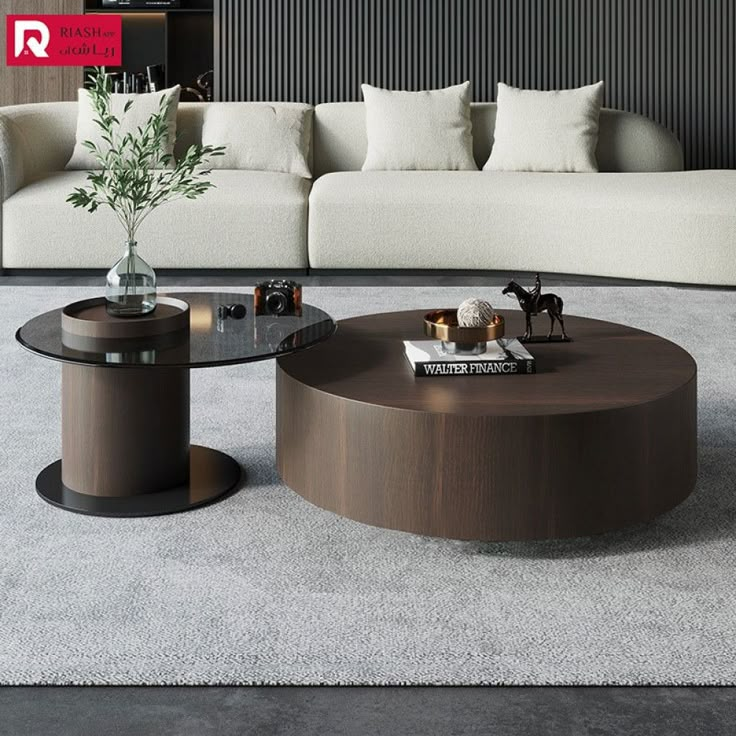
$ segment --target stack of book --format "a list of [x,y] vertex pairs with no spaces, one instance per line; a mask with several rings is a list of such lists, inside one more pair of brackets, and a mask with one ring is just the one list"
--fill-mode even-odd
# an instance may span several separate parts
[[486,352],[476,355],[448,354],[441,341],[437,340],[404,341],[405,355],[416,377],[443,376],[497,375],[531,374],[536,372],[535,360],[517,338],[504,338],[494,341],[488,342]]

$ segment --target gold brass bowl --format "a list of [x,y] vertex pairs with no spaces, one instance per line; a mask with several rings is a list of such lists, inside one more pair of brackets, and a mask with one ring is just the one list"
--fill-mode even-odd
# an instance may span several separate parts
[[504,318],[496,314],[491,324],[485,327],[462,327],[458,325],[456,309],[442,309],[427,313],[424,318],[424,330],[426,335],[432,338],[441,340],[447,343],[455,343],[465,345],[477,343],[485,343],[504,337]]

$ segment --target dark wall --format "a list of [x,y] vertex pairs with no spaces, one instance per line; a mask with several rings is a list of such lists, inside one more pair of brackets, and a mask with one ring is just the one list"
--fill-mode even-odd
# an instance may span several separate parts
[[494,100],[496,81],[542,89],[564,88],[606,80],[606,105],[648,115],[676,132],[685,147],[686,164],[691,168],[736,168],[736,0],[216,0],[216,60],[219,100],[298,100],[312,103],[360,99],[360,82],[405,89],[439,87],[471,79],[476,100]]

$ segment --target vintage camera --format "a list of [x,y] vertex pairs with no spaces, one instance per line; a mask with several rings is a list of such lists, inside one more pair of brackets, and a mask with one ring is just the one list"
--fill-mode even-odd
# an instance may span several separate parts
[[302,316],[302,285],[294,281],[284,280],[271,280],[257,284],[255,288],[254,300],[256,316]]

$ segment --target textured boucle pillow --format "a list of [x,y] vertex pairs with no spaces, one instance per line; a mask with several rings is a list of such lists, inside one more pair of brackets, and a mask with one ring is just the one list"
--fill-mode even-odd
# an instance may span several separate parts
[[536,91],[519,89],[498,83],[497,110],[492,151],[483,169],[488,170],[556,172],[597,172],[598,168],[595,153],[598,140],[599,117],[603,96],[603,82],[563,91]]
[[[121,137],[129,133],[133,133],[139,128],[145,126],[151,116],[159,112],[163,97],[167,106],[168,140],[162,154],[173,155],[176,133],[176,125],[180,88],[178,86],[155,93],[135,94],[111,94],[111,110],[120,122],[119,133]],[[78,92],[78,113],[75,148],[66,166],[66,170],[94,170],[102,168],[94,155],[85,147],[84,142],[91,141],[104,151],[109,147],[102,139],[102,131],[95,122],[96,115],[91,98],[87,90],[81,88]],[[124,113],[125,106],[130,99],[134,103],[128,112]]]
[[363,83],[362,87],[366,110],[367,154],[362,170],[477,170],[472,151],[472,134],[470,112],[470,82],[466,83],[437,90],[413,92],[384,90]]
[[312,126],[313,108],[307,104],[287,103],[234,102],[230,103],[210,103],[205,111],[202,132],[203,145],[225,146],[224,156],[211,158],[207,168],[268,171],[294,174],[306,178],[312,177],[308,161]]

